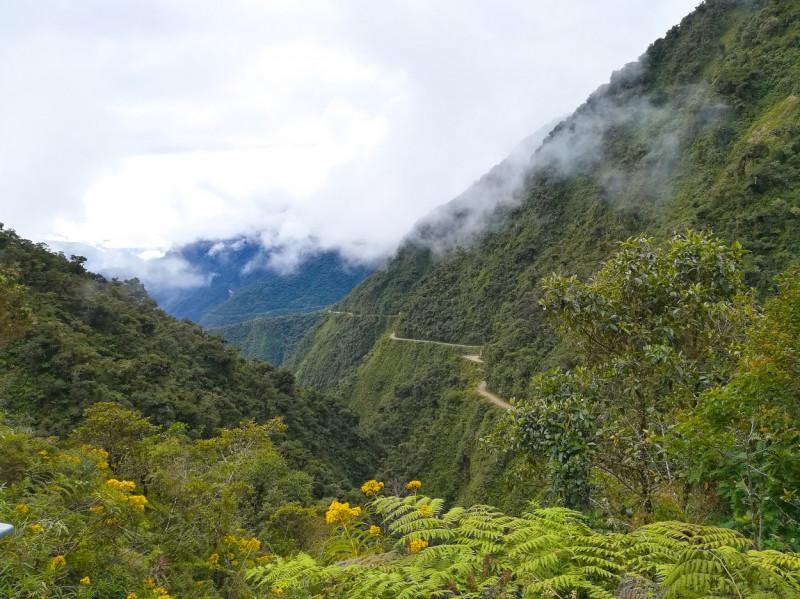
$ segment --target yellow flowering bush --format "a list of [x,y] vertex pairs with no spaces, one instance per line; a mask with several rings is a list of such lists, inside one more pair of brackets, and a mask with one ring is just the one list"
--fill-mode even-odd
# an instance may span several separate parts
[[412,540],[409,546],[409,553],[416,554],[428,547],[428,542],[424,540],[420,539]]
[[76,464],[80,464],[81,463],[81,459],[77,456],[70,455],[62,453],[58,456],[60,460]]
[[419,509],[420,512],[423,517],[429,518],[434,516],[434,512],[432,508],[429,504],[423,504]]
[[114,478],[106,480],[106,484],[116,489],[123,491],[127,491],[131,492],[135,490],[136,486],[134,482],[130,481],[123,480],[121,481]]
[[137,509],[140,511],[143,511],[145,506],[148,502],[144,495],[134,495],[128,497],[127,500],[130,503]]
[[[0,478],[0,521],[12,523],[18,531],[0,542],[0,597],[116,597],[128,599],[169,599],[176,597],[247,599],[253,596],[245,579],[247,569],[274,561],[273,550],[283,553],[283,546],[265,552],[268,537],[261,539],[246,531],[252,523],[253,509],[262,509],[248,490],[255,476],[260,484],[286,484],[286,488],[310,496],[311,482],[288,470],[270,441],[268,425],[252,425],[225,431],[221,437],[194,441],[177,428],[175,434],[164,431],[128,446],[114,447],[113,451],[96,446],[105,438],[83,432],[66,441],[39,439],[26,432],[17,434],[0,419],[0,456],[11,455],[31,471],[27,478]],[[316,526],[308,534],[320,535],[317,509],[308,519]],[[198,554],[205,563],[206,568],[195,568]],[[282,499],[276,499],[269,511],[282,507]],[[102,434],[120,428],[103,424]],[[350,508],[347,517],[361,512]],[[306,502],[305,495],[300,495],[297,502]],[[141,490],[146,480],[147,494]]]
[[361,490],[368,497],[377,495],[384,487],[384,483],[377,481],[373,479],[368,481],[362,485]]
[[361,508],[357,506],[352,508],[350,508],[349,502],[341,503],[335,500],[333,500],[326,514],[326,522],[329,524],[338,524],[345,525],[352,521],[356,517],[361,516]]
[[422,484],[419,480],[412,480],[405,485],[406,489],[413,490],[415,490],[421,488]]
[[375,536],[380,535],[381,531],[380,527],[379,527],[375,525],[371,525],[369,531],[370,535]]

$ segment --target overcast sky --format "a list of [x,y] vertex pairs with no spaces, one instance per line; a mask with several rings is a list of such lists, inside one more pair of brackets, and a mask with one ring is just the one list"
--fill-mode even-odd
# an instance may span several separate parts
[[372,258],[388,254],[421,216],[458,194],[544,124],[573,110],[616,69],[640,56],[647,46],[693,9],[700,0],[410,0],[405,2],[270,0],[63,0],[2,0],[0,12],[0,222],[37,241],[74,241],[111,249],[105,257],[92,255],[90,265],[101,270],[130,251],[146,258],[196,239],[259,235],[265,245],[287,249],[339,248],[347,255]]

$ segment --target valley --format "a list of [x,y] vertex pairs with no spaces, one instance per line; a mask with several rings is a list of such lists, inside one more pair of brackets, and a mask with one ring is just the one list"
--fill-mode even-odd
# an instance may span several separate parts
[[428,597],[606,599],[710,598],[791,599],[800,597],[800,106],[800,5],[792,0],[707,0],[636,60],[615,73],[537,146],[496,166],[462,194],[417,223],[394,254],[378,269],[349,270],[327,255],[290,280],[252,283],[213,307],[199,296],[180,305],[201,324],[167,315],[137,280],[119,281],[88,272],[79,257],[67,258],[0,226],[0,521],[13,523],[17,532],[0,541],[0,596],[238,599],[273,597],[351,599]]

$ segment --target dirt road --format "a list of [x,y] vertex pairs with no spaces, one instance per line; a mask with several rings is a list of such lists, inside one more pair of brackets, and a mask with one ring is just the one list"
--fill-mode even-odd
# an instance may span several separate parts
[[[486,381],[481,381],[476,389],[479,394],[488,400],[493,404],[505,410],[511,410],[515,409],[513,406],[488,390]],[[423,340],[397,337],[393,331],[390,335],[390,339],[398,341],[433,344],[451,347],[459,347],[473,349],[482,349],[483,346],[475,346],[443,342],[428,340]],[[480,364],[484,363],[479,354],[468,354],[463,356],[467,360]]]

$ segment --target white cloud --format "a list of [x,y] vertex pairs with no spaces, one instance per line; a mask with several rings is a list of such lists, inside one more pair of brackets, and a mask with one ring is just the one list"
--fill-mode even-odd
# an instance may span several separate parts
[[[287,263],[315,247],[342,249],[347,255],[371,258],[388,253],[420,217],[461,192],[542,124],[574,108],[615,69],[632,60],[694,6],[697,0],[574,0],[562,3],[529,0],[495,3],[457,0],[393,3],[244,0],[222,4],[208,0],[131,1],[87,0],[75,6],[51,0],[8,0],[0,5],[0,130],[0,220],[35,240],[58,239],[148,253],[197,239],[258,235],[265,244],[284,247]],[[131,267],[117,251],[89,261],[92,268]]]

